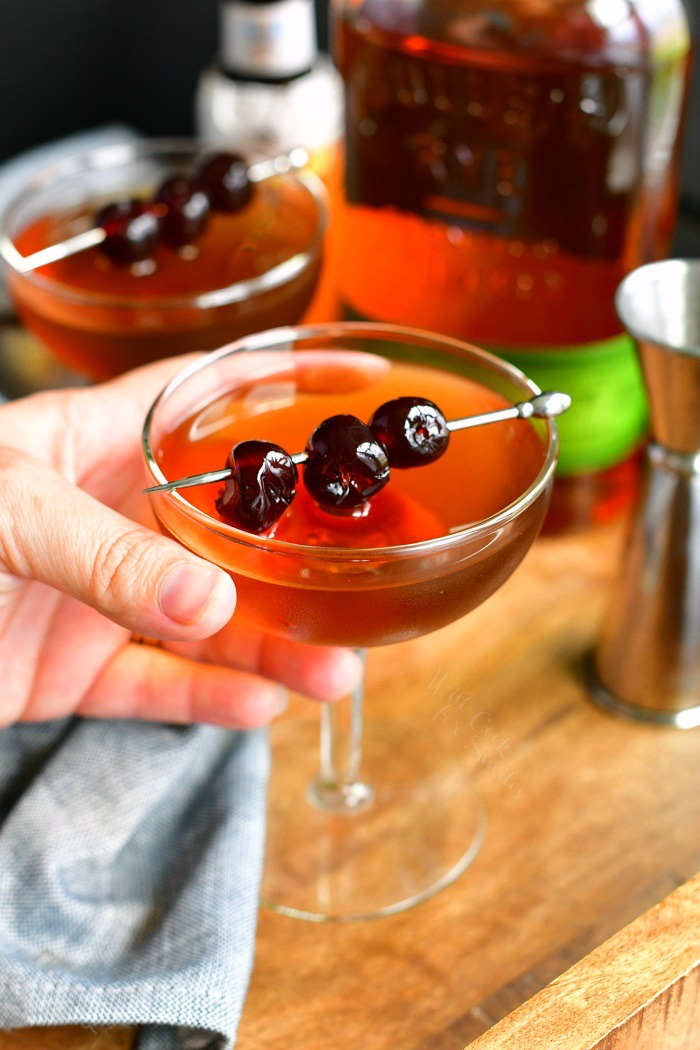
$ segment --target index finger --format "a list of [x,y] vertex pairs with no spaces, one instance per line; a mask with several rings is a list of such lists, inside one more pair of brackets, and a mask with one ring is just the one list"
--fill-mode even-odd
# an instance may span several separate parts
[[105,448],[120,458],[113,464],[115,468],[141,460],[141,432],[147,411],[166,384],[183,369],[204,355],[188,354],[153,363],[126,373],[105,383],[71,392],[75,400],[73,415],[74,424],[68,434],[76,460],[89,472],[96,464],[103,462]]
[[181,369],[202,355],[192,354],[157,362],[96,386],[44,391],[0,406],[0,445],[37,457],[72,483],[82,484],[85,478],[93,476],[98,465],[102,466],[105,454],[109,455],[112,474],[130,461],[135,464],[140,456],[140,434],[146,412],[164,385]]

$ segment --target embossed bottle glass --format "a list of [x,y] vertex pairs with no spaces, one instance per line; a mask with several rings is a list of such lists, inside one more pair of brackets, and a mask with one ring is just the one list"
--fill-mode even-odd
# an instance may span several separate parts
[[[230,571],[236,580],[238,625],[304,643],[368,647],[408,641],[450,624],[486,600],[513,572],[537,535],[548,504],[557,451],[556,428],[551,420],[519,420],[471,430],[453,439],[446,454],[429,467],[395,472],[389,485],[359,520],[317,515],[301,483],[287,519],[273,535],[253,535],[221,520],[215,510],[215,485],[153,495],[153,509],[163,529],[191,549]],[[320,763],[316,717],[287,715],[275,726],[263,900],[288,915],[314,920],[359,918],[398,912],[424,899],[455,879],[476,855],[482,838],[482,815],[469,781],[468,747],[462,734],[402,704],[399,667],[390,686],[368,698],[369,733],[363,731],[361,686],[352,697],[322,707]],[[450,418],[529,398],[537,389],[519,371],[476,348],[424,333],[382,325],[338,324],[275,331],[252,336],[200,360],[173,379],[151,408],[144,431],[144,451],[149,471],[157,483],[218,465],[237,440],[260,436],[299,450],[319,421],[341,410],[366,417],[389,397],[415,389],[439,401]]]
[[690,37],[680,0],[412,0],[337,0],[336,54],[346,87],[346,152],[344,225],[338,279],[346,316],[411,324],[479,343],[507,357],[545,388],[564,389],[573,396],[573,408],[561,422],[561,455],[550,520],[561,527],[606,518],[630,497],[636,475],[633,455],[647,423],[644,391],[632,344],[614,315],[614,289],[629,269],[666,254],[675,218],[679,138],[689,66]]

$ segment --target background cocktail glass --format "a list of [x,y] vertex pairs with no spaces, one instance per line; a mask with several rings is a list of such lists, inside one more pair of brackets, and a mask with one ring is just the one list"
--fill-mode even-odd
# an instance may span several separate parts
[[[194,350],[211,350],[256,330],[299,322],[312,299],[320,271],[326,222],[325,194],[319,179],[310,172],[281,174],[258,185],[253,203],[225,221],[231,224],[231,256],[239,250],[275,260],[248,278],[221,284],[221,275],[214,266],[211,286],[197,287],[197,260],[190,262],[193,287],[183,290],[182,274],[175,289],[148,272],[132,283],[129,293],[109,286],[122,276],[107,264],[101,284],[87,288],[57,278],[55,265],[24,274],[18,269],[15,243],[36,221],[47,219],[49,244],[92,226],[94,215],[103,204],[115,200],[150,197],[165,178],[173,174],[191,174],[204,155],[203,148],[191,140],[166,139],[138,141],[100,148],[66,159],[35,174],[8,203],[0,216],[0,256],[4,260],[9,294],[22,321],[61,361],[92,379],[103,379],[156,359]],[[46,244],[34,243],[32,251]]]
[[[308,720],[287,734],[282,719],[270,790],[264,902],[289,915],[315,920],[369,917],[400,911],[430,896],[457,877],[477,854],[484,830],[483,812],[469,781],[464,753],[438,753],[425,726],[418,730],[402,718],[401,697],[396,695],[390,716],[377,725],[363,757],[362,687],[345,700],[321,706],[320,770],[312,777],[314,760]],[[414,638],[453,622],[488,598],[512,573],[535,539],[547,508],[557,453],[556,427],[552,421],[528,421],[541,440],[541,458],[517,497],[496,513],[434,539],[397,546],[360,549],[303,545],[246,533],[210,516],[177,491],[153,495],[153,508],[161,527],[188,547],[233,573],[238,589],[237,617],[264,630],[313,643],[368,647]],[[447,338],[391,326],[349,323],[273,331],[252,336],[196,362],[173,379],[154,403],[145,422],[143,444],[147,466],[155,482],[168,480],[161,467],[163,442],[186,420],[230,391],[250,391],[263,382],[271,399],[292,388],[316,357],[321,386],[332,393],[335,353],[339,388],[347,384],[349,351],[361,362],[368,355],[416,363],[470,379],[514,402],[530,398],[538,388],[513,367],[480,350]],[[259,435],[265,437],[264,397],[259,422]],[[466,476],[455,483],[476,483]]]

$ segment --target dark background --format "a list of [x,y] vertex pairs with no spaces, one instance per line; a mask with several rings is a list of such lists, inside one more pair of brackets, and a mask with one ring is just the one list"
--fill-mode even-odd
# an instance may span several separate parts
[[[121,121],[150,134],[187,133],[192,129],[193,100],[197,76],[217,50],[217,0],[0,0],[0,97],[2,101],[1,160],[47,140],[110,121]],[[682,179],[683,229],[677,249],[683,250],[686,234],[694,242],[700,230],[700,75],[695,76],[688,118]],[[697,33],[700,23],[700,0],[686,0]],[[327,41],[326,4],[319,0],[320,39]]]

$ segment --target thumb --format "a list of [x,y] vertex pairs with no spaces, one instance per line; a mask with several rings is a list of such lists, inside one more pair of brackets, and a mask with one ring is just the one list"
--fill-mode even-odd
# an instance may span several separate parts
[[111,510],[62,478],[35,458],[8,448],[0,448],[0,566],[14,575],[43,582],[87,604],[131,631],[164,639],[196,640],[210,636],[226,625],[235,608],[235,586],[228,574],[173,542]]

